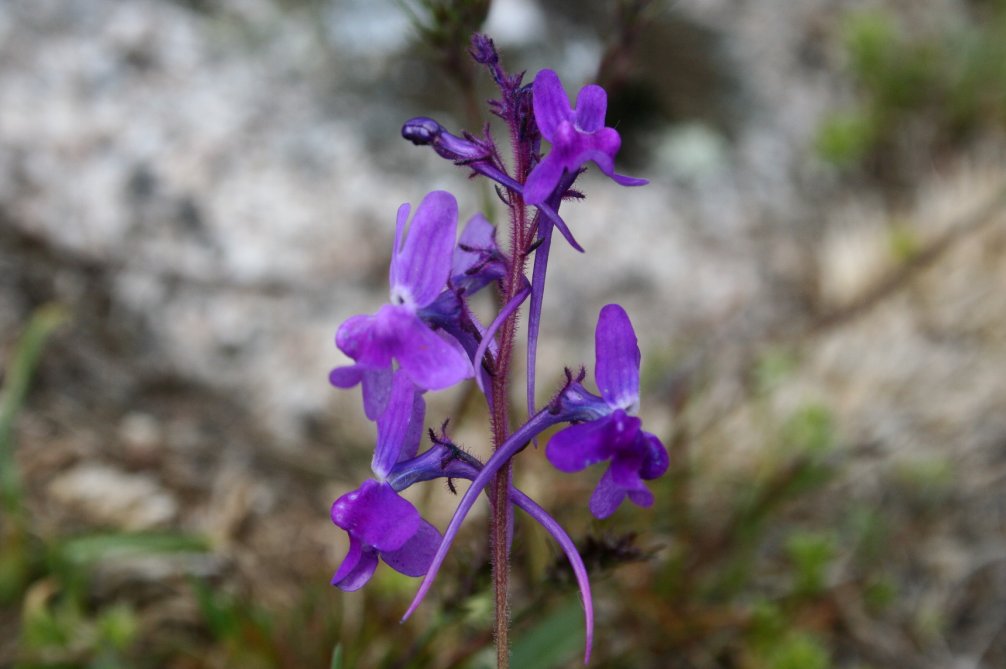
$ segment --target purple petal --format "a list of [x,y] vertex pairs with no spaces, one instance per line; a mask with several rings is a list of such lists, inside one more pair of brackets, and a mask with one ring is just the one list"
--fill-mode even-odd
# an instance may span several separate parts
[[344,366],[333,369],[329,374],[329,380],[330,384],[336,387],[346,389],[353,387],[362,381],[365,368],[359,365],[354,364],[349,366]]
[[350,547],[347,555],[331,580],[331,584],[345,591],[356,591],[369,581],[375,571],[378,561],[376,552],[371,549],[365,549],[360,541],[350,536]]
[[655,435],[643,432],[645,448],[645,453],[643,463],[639,471],[639,475],[643,479],[649,480],[657,478],[661,476],[667,471],[669,464],[669,458],[667,450],[662,443]]
[[363,367],[374,369],[389,367],[391,363],[393,352],[391,337],[392,331],[388,326],[390,318],[386,312],[393,307],[386,305],[376,314],[355,316],[345,321],[338,331],[336,337],[337,347]]
[[395,235],[389,268],[389,286],[394,286],[399,282],[398,277],[400,273],[400,255],[402,248],[402,243],[411,207],[409,203],[403,203],[397,211]]
[[576,127],[583,132],[593,133],[603,128],[605,120],[607,100],[606,91],[598,85],[589,85],[582,88],[579,93],[576,101],[575,122]]
[[334,502],[331,511],[332,522],[369,546],[385,552],[397,550],[415,534],[420,523],[420,515],[412,504],[397,494],[389,485],[368,479],[358,489],[344,495]]
[[401,368],[418,388],[426,390],[437,390],[449,387],[473,375],[472,366],[463,350],[455,343],[451,343],[442,338],[425,324],[415,315],[403,309],[384,307],[381,312],[386,310],[387,326],[392,332],[394,356],[398,359]]
[[534,167],[528,176],[523,188],[524,199],[527,204],[536,205],[542,204],[547,200],[561,180],[564,168],[563,162],[554,147],[552,151]]
[[420,518],[419,528],[412,537],[400,548],[394,551],[381,551],[381,558],[393,569],[408,576],[416,577],[425,575],[430,565],[441,540],[441,534],[435,527],[424,519]]
[[332,370],[329,375],[329,381],[333,386],[341,388],[350,388],[362,382],[362,393],[365,413],[369,420],[375,420],[383,413],[388,401],[392,373],[390,367],[378,368],[372,368],[358,364],[340,367]]
[[611,516],[617,509],[626,496],[626,491],[612,480],[610,469],[601,478],[590,499],[589,506],[591,513],[597,518],[602,519]]
[[355,360],[359,360],[369,350],[374,331],[373,316],[365,315],[356,315],[346,320],[339,328],[336,334],[336,345],[346,355]]
[[637,452],[620,453],[613,457],[608,472],[611,476],[612,482],[627,491],[634,490],[644,487],[639,474],[643,459],[643,453]]
[[362,376],[362,395],[365,414],[369,420],[376,420],[384,412],[390,397],[392,381],[392,373],[390,365],[384,367],[364,370]]
[[654,501],[654,495],[644,486],[639,488],[626,491],[629,499],[635,504],[641,507],[648,508],[652,506]]
[[461,275],[474,268],[483,261],[484,254],[491,253],[497,248],[495,240],[495,228],[482,214],[475,214],[467,223],[453,252],[451,275],[456,276]]
[[569,473],[579,471],[589,466],[605,460],[611,457],[611,447],[609,441],[609,428],[610,418],[605,418],[569,426],[554,434],[546,447],[546,456],[550,463],[558,469]]
[[638,458],[641,462],[643,447],[641,441],[641,419],[630,415],[621,409],[616,409],[609,417],[607,423],[607,438],[614,457],[631,457]]
[[423,433],[425,414],[425,401],[421,392],[414,392],[413,399],[412,413],[409,424],[409,430],[405,436],[404,440],[404,444],[399,456],[398,461],[410,459],[416,456]]
[[396,231],[396,252],[392,260],[391,277],[391,288],[393,300],[418,308],[430,304],[437,296],[446,283],[449,274],[456,234],[458,207],[455,197],[446,191],[433,191],[425,196],[416,211],[406,239],[399,249],[399,235]]
[[602,154],[612,159],[619,151],[621,144],[620,136],[617,131],[612,128],[603,128],[593,134],[580,136],[581,146],[584,150],[588,150]]
[[[593,134],[580,134],[575,145],[577,152],[574,157],[568,158],[569,163],[574,163],[579,166],[593,160],[605,175],[612,177],[614,168],[614,158],[621,146],[621,140],[619,134],[613,128],[604,128]],[[572,169],[571,165],[567,163],[567,169]]]
[[373,472],[382,479],[386,478],[396,463],[404,457],[411,458],[418,449],[422,426],[422,414],[419,418],[419,430],[414,424],[417,391],[410,379],[402,371],[394,374],[390,396],[386,408],[377,421],[378,438],[371,465]]
[[[452,262],[450,284],[455,291],[459,290],[465,295],[472,295],[487,285],[504,277],[506,273],[505,261],[495,239],[496,228],[483,216],[478,213],[468,221],[455,249]],[[445,295],[450,295],[458,300],[453,291],[442,293],[430,308],[436,308],[437,304],[443,300]]]
[[543,137],[551,141],[559,124],[563,121],[572,122],[573,118],[573,111],[570,107],[569,102],[562,84],[558,76],[553,70],[543,69],[537,74],[532,87],[532,101],[536,121]]
[[610,406],[625,409],[635,409],[639,402],[639,372],[641,357],[637,339],[628,316],[623,308],[616,304],[609,304],[601,309],[595,332],[595,378],[601,395]]
[[592,160],[597,165],[601,172],[610,177],[614,172],[614,161],[613,156],[603,151],[597,150],[587,150],[580,153],[575,162],[579,165],[584,165]]

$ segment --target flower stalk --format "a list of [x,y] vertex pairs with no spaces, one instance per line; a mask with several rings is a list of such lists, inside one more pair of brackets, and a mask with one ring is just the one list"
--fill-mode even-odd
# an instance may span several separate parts
[[[514,505],[522,509],[554,538],[568,558],[583,598],[586,638],[584,661],[589,662],[593,642],[594,620],[588,574],[574,543],[552,516],[513,485],[512,460],[549,427],[566,424],[547,444],[546,459],[560,471],[574,472],[601,461],[610,463],[588,506],[595,517],[610,517],[626,499],[643,507],[654,503],[644,481],[661,476],[667,468],[667,451],[633,414],[639,407],[639,349],[629,317],[618,304],[602,308],[595,333],[597,395],[582,385],[587,372],[566,373],[567,382],[546,406],[535,411],[536,346],[553,229],[557,229],[576,251],[583,251],[558,211],[563,199],[584,197],[571,188],[590,162],[621,186],[637,186],[646,181],[614,173],[614,157],[621,143],[617,131],[605,126],[606,92],[596,85],[582,88],[573,109],[555,71],[541,70],[531,85],[504,70],[491,38],[476,34],[469,54],[488,69],[501,96],[488,106],[507,126],[513,170],[505,165],[487,124],[479,137],[468,132],[454,135],[433,119],[419,116],[404,123],[401,136],[493,182],[508,211],[509,242],[503,252],[496,243],[496,229],[479,213],[470,219],[457,242],[458,204],[453,195],[439,190],[426,195],[411,217],[408,203],[399,207],[389,278],[389,302],[374,314],[350,317],[337,331],[336,344],[354,363],[331,371],[330,382],[339,388],[361,387],[365,414],[377,424],[377,441],[371,467],[374,477],[334,501],[331,521],[349,535],[350,549],[331,582],[342,590],[356,591],[369,581],[380,562],[423,580],[403,620],[413,613],[432,586],[470,509],[484,492],[491,505],[489,537],[493,574],[497,668],[509,667],[509,563]],[[432,446],[420,454],[426,394],[473,378],[486,398],[493,451],[485,465],[450,442],[444,425],[439,436],[430,431]],[[412,485],[438,478],[460,478],[472,480],[443,535],[400,492]],[[527,419],[515,421],[509,405],[519,310],[529,300],[527,366]],[[497,287],[500,309],[488,326],[483,326],[468,306],[469,297],[488,286]],[[526,276],[527,262],[535,255],[531,281]],[[542,150],[542,138],[552,144],[546,154]]]

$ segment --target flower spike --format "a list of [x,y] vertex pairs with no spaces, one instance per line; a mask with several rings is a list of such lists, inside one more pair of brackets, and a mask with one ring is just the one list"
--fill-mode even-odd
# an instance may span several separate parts
[[[583,598],[586,639],[584,662],[589,662],[594,637],[594,614],[587,569],[572,540],[552,516],[513,485],[511,461],[549,427],[565,424],[548,442],[545,455],[559,470],[571,472],[602,462],[608,465],[589,502],[590,512],[599,517],[611,516],[626,498],[645,507],[654,501],[644,482],[663,474],[669,464],[666,450],[633,413],[639,408],[640,350],[631,323],[622,307],[610,304],[601,311],[595,333],[597,395],[584,387],[585,367],[575,374],[567,368],[565,386],[541,409],[535,412],[536,351],[551,244],[555,228],[576,251],[584,252],[558,210],[565,199],[584,197],[573,185],[591,162],[616,183],[627,186],[643,185],[647,181],[614,173],[614,161],[622,140],[615,129],[606,126],[607,92],[593,84],[580,89],[573,107],[556,72],[542,69],[531,84],[524,83],[524,72],[508,74],[490,37],[473,35],[469,54],[489,72],[500,91],[488,108],[506,124],[509,143],[506,162],[487,122],[478,133],[451,133],[431,117],[413,117],[402,126],[401,136],[490,181],[509,214],[509,247],[496,244],[496,228],[481,214],[471,217],[457,240],[458,201],[445,191],[429,192],[415,209],[404,203],[397,211],[389,275],[389,301],[374,313],[350,317],[338,330],[335,344],[353,363],[331,370],[329,380],[335,387],[361,386],[365,414],[376,423],[377,436],[371,466],[374,476],[333,502],[331,520],[349,535],[349,549],[331,582],[343,590],[357,590],[371,578],[381,560],[403,574],[424,577],[405,616],[410,616],[432,586],[457,533],[475,502],[485,493],[491,505],[490,539],[495,586],[495,636],[500,667],[505,665],[509,634],[508,567],[514,528],[513,506],[524,510],[552,536],[568,558]],[[430,429],[430,447],[420,454],[426,392],[444,389],[474,375],[491,417],[494,452],[485,465],[450,441],[445,421],[438,434]],[[400,493],[413,484],[443,478],[456,496],[455,479],[471,480],[442,536]],[[511,433],[508,400],[511,390],[518,311],[524,301],[530,301],[527,343],[527,421]],[[497,289],[498,313],[484,322],[477,316],[472,296],[490,285]],[[530,282],[525,272],[531,254],[535,259]]]

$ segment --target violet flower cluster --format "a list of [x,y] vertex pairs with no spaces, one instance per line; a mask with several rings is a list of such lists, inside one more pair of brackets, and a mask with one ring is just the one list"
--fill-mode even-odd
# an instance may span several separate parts
[[[458,238],[458,203],[448,191],[426,193],[410,218],[410,204],[398,208],[389,275],[389,301],[373,314],[350,317],[338,330],[335,344],[354,363],[331,371],[330,382],[341,389],[360,385],[365,415],[376,423],[377,438],[371,466],[374,477],[333,502],[331,520],[348,534],[350,549],[331,582],[345,591],[358,590],[371,578],[380,561],[408,576],[425,577],[405,618],[412,613],[430,588],[468,512],[485,491],[497,531],[508,543],[495,559],[507,559],[512,530],[511,507],[516,506],[545,528],[567,555],[581,591],[585,612],[588,662],[593,636],[593,611],[587,571],[573,541],[552,516],[512,484],[508,469],[513,458],[547,429],[565,424],[546,444],[545,457],[556,469],[572,473],[601,462],[608,465],[588,504],[597,518],[612,516],[625,499],[644,507],[655,501],[644,481],[660,477],[668,467],[668,453],[657,437],[643,430],[638,417],[640,352],[630,319],[622,307],[613,303],[601,308],[595,332],[595,394],[584,385],[585,373],[566,372],[566,383],[544,407],[535,408],[536,346],[552,232],[556,227],[575,249],[582,250],[558,211],[564,199],[584,197],[571,188],[590,163],[621,186],[638,186],[646,181],[614,173],[614,160],[621,142],[617,131],[605,126],[606,92],[594,84],[581,89],[573,108],[555,71],[541,70],[530,85],[504,71],[491,39],[477,34],[472,40],[472,57],[487,68],[501,92],[489,107],[509,128],[513,167],[506,166],[487,124],[480,134],[453,134],[431,118],[411,118],[402,129],[403,137],[491,181],[509,212],[510,239],[506,249],[497,244],[496,230],[482,214],[472,215]],[[420,453],[425,417],[424,393],[448,388],[473,378],[484,395],[493,424],[493,453],[484,464],[451,442],[444,425],[438,434],[430,430],[430,446]],[[443,535],[400,492],[414,484],[435,479],[467,479],[471,482]],[[506,403],[517,310],[528,299],[527,419],[511,434]],[[490,324],[481,323],[469,306],[472,295],[491,287],[499,290],[501,308]],[[525,275],[525,264],[535,257],[530,281]]]

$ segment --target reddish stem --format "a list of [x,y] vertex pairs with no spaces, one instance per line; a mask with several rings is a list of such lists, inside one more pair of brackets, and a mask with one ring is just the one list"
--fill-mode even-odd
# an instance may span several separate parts
[[[494,503],[490,529],[495,595],[495,635],[497,654],[497,669],[509,668],[509,553],[508,530],[511,524],[512,506],[508,503]],[[498,348],[493,379],[491,414],[494,450],[499,448],[507,439],[511,432],[509,412],[509,380],[518,313],[516,309],[503,323],[499,331]],[[508,304],[526,282],[524,275],[528,235],[527,208],[520,193],[510,192],[510,226],[509,271],[502,284],[502,304]],[[510,119],[511,142],[515,164],[515,179],[522,183],[526,180],[530,165],[530,148],[521,141],[516,119]],[[509,462],[496,474],[492,487],[494,500],[508,500],[512,475],[511,466]]]

